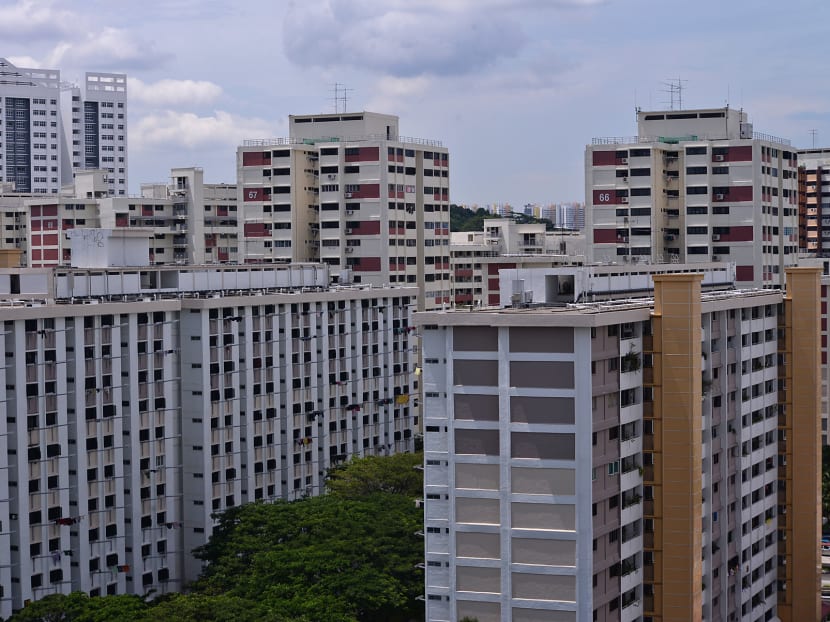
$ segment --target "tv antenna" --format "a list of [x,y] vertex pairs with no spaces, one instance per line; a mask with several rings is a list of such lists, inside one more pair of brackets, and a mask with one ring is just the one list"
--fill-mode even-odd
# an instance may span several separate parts
[[815,148],[816,144],[816,137],[818,133],[818,129],[810,129],[809,132],[811,136],[812,140],[812,147]]
[[664,89],[661,90],[665,93],[668,94],[669,98],[665,105],[668,105],[670,110],[682,110],[683,108],[682,93],[688,80],[683,80],[679,78],[674,78],[663,82]]
[[332,88],[333,94],[332,100],[334,107],[334,112],[337,113],[343,112],[344,114],[347,110],[348,98],[348,94],[355,89],[348,88],[344,85],[339,83],[334,83]]

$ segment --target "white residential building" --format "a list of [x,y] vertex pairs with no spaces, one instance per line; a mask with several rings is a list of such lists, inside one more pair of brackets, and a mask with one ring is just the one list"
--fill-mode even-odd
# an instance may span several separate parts
[[[734,291],[723,270],[709,276],[714,291],[701,292],[702,274],[684,272],[639,275],[653,284],[655,297],[578,303],[580,288],[607,282],[606,294],[622,298],[632,275],[564,274],[567,269],[548,271],[531,291],[545,294],[530,305],[519,300],[516,308],[418,313],[415,322],[422,331],[425,451],[426,620],[433,622],[475,618],[482,622],[565,622],[667,620],[808,620],[819,619],[820,537],[819,478],[819,269],[788,268],[786,293],[776,290]],[[502,273],[506,291],[516,279],[532,284],[535,270]]]
[[782,284],[784,268],[796,263],[798,248],[798,193],[797,152],[786,140],[754,132],[745,112],[728,108],[670,111],[638,112],[638,135],[634,137],[595,139],[586,149],[586,221],[589,261],[692,263],[704,261],[731,261],[737,264],[737,284],[742,287],[777,287]]
[[61,80],[59,69],[31,69],[17,67],[4,58],[0,58],[0,116],[5,128],[0,138],[0,152],[4,157],[0,165],[0,182],[14,182],[16,193],[57,194],[62,186],[72,182],[73,169],[103,169],[107,171],[107,190],[110,195],[125,195],[127,187],[127,101],[126,78],[124,74],[86,73],[84,90]]
[[30,599],[81,590],[91,595],[180,591],[197,576],[201,566],[189,554],[212,534],[212,512],[259,499],[292,499],[321,492],[324,473],[332,465],[353,455],[380,455],[413,450],[418,423],[414,410],[414,343],[410,319],[417,292],[414,288],[331,287],[323,265],[162,267],[93,265],[113,255],[111,244],[142,242],[146,256],[146,240],[127,230],[101,238],[78,230],[74,242],[95,246],[83,252],[76,246],[75,259],[89,268],[0,269],[0,300],[5,358],[0,373],[0,546],[10,554],[0,568],[0,614],[4,619]]
[[237,151],[239,205],[242,213],[241,237],[245,262],[320,261],[336,269],[348,271],[348,279],[357,283],[419,285],[419,308],[434,308],[450,303],[449,217],[449,153],[440,142],[399,136],[396,116],[366,112],[316,115],[293,115],[289,117],[290,138],[246,141]]

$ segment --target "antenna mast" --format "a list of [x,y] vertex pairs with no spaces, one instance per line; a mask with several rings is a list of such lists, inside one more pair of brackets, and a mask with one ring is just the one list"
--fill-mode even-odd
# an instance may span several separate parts
[[670,110],[683,110],[683,105],[682,94],[685,87],[685,83],[689,81],[678,78],[673,78],[662,83],[664,87],[663,92],[668,94],[669,98],[665,105],[668,105]]
[[818,133],[818,129],[810,129],[809,132],[811,136],[812,140],[812,147],[815,148],[816,144],[816,137]]
[[336,82],[332,87],[333,94],[332,101],[335,113],[347,112],[348,94],[354,90]]

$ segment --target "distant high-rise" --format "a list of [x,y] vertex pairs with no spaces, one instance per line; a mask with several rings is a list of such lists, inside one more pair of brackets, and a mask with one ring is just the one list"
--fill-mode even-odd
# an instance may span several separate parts
[[776,287],[782,285],[785,268],[796,263],[798,247],[797,153],[786,140],[754,132],[745,112],[726,107],[716,109],[638,112],[638,136],[620,138],[597,138],[586,148],[586,226],[591,231],[588,243],[588,260],[612,262],[651,262],[692,263],[718,261],[737,263],[737,283],[743,287]]
[[247,263],[276,263],[294,261],[318,261],[339,269],[354,282],[369,284],[419,284],[419,308],[437,308],[450,302],[449,217],[449,153],[438,141],[399,136],[397,116],[365,112],[290,116],[290,138],[246,141],[237,151],[237,185],[240,214],[240,245]]
[[[4,58],[0,58],[0,118],[4,123],[4,130],[0,135],[0,182],[12,182],[17,192],[40,194],[57,194],[61,186],[72,181],[72,168],[102,169],[107,172],[108,195],[126,195],[127,183],[126,76],[122,74],[102,73],[86,73],[84,89],[62,81],[59,70],[19,68]],[[68,106],[70,123],[64,121]]]

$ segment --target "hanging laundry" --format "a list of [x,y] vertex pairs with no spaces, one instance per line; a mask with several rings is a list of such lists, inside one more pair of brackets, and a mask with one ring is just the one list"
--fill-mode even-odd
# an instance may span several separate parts
[[51,558],[53,562],[55,565],[59,565],[61,560],[61,552],[59,551],[52,551],[51,554]]
[[397,395],[395,398],[395,403],[399,405],[408,404],[409,402],[409,398],[410,398],[409,394],[400,394],[402,395]]

